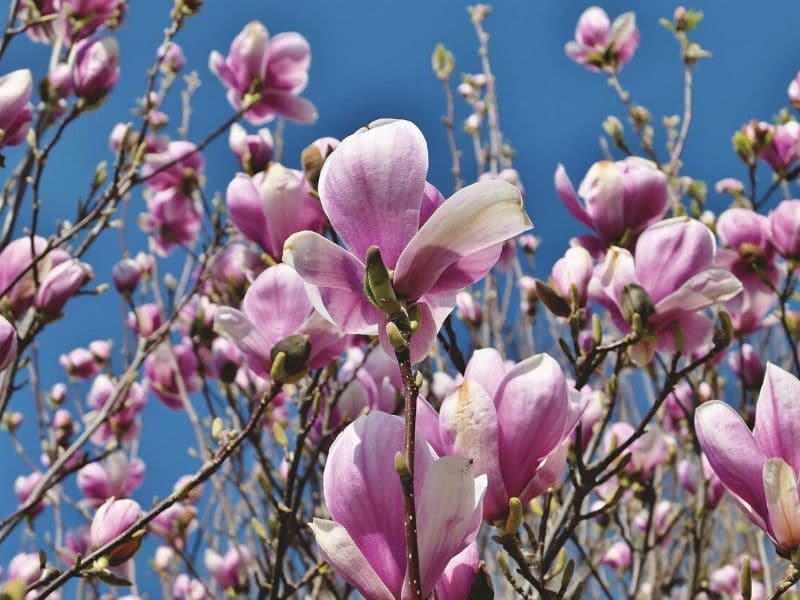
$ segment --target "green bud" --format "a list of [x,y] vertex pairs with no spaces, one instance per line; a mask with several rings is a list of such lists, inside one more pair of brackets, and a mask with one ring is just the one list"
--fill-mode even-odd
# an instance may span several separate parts
[[745,556],[742,563],[740,578],[740,590],[743,600],[751,600],[752,594],[752,588],[751,569],[749,556]]
[[386,332],[392,347],[396,350],[400,350],[407,347],[407,341],[396,324],[390,321],[386,326]]
[[436,46],[432,55],[432,67],[438,79],[445,81],[449,79],[454,71],[455,61],[453,54],[449,51],[441,43]]
[[514,535],[520,528],[522,520],[522,504],[519,498],[513,497],[509,500],[508,507],[509,511],[504,528],[504,535]]
[[592,316],[592,341],[595,346],[602,344],[602,338],[603,334],[602,329],[602,323],[599,314],[595,313]]
[[366,275],[365,288],[369,300],[380,310],[389,317],[394,316],[402,310],[402,306],[397,298],[392,285],[391,277],[383,261],[377,246],[373,246],[368,249],[366,256]]
[[293,382],[298,380],[304,376],[307,371],[307,362],[311,352],[311,346],[309,336],[302,334],[293,334],[279,341],[273,348],[271,352],[271,357],[273,361],[273,369],[274,371],[278,355],[284,354],[277,381]]

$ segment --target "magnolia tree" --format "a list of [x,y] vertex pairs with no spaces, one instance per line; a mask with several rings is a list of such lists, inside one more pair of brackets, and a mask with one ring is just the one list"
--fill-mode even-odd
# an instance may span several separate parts
[[[454,56],[441,45],[433,51],[431,84],[442,83],[454,191],[448,197],[428,181],[427,141],[416,124],[387,115],[342,138],[319,138],[298,156],[284,156],[284,121],[315,121],[316,107],[304,94],[312,52],[302,33],[269,33],[255,20],[207,62],[231,108],[207,137],[192,140],[187,128],[196,76],[180,77],[186,63],[179,36],[202,8],[199,0],[175,0],[133,119],[109,131],[109,160],[98,168],[73,220],[40,218],[42,186],[64,133],[103,106],[120,75],[114,30],[125,21],[125,0],[12,0],[0,55],[12,44],[48,43],[53,50],[47,71],[15,70],[0,77],[0,147],[6,155],[0,238],[0,414],[10,450],[3,471],[7,494],[15,493],[18,506],[0,517],[0,547],[8,558],[0,580],[2,598],[137,597],[145,587],[180,600],[224,597],[449,600],[488,598],[778,598],[800,581],[800,392],[795,273],[800,260],[800,200],[791,199],[800,168],[800,123],[784,108],[774,122],[752,120],[732,136],[746,182],[727,177],[716,185],[731,207],[716,215],[705,208],[706,186],[684,174],[683,156],[692,118],[692,74],[708,54],[693,38],[703,14],[680,7],[660,24],[675,36],[685,77],[683,114],[658,125],[618,79],[623,66],[634,58],[641,36],[632,12],[611,19],[597,6],[582,13],[565,53],[619,95],[622,117],[608,116],[598,158],[575,188],[564,165],[556,168],[553,191],[586,233],[569,241],[532,237],[532,220],[543,201],[528,206],[510,145],[502,134],[489,49],[489,6],[470,6],[481,68],[456,80]],[[120,297],[125,335],[74,349],[74,340],[59,338],[60,366],[39,361],[40,336],[69,313],[73,297],[106,292]],[[146,404],[184,416],[192,431],[193,472],[166,472],[170,464],[146,464],[139,456]],[[88,250],[121,226],[129,208],[143,211],[113,270],[102,272],[85,261]],[[203,150],[225,137],[241,168],[221,193],[205,188]],[[532,264],[542,242],[564,250],[552,267]],[[473,149],[478,181],[464,181],[460,144]],[[154,499],[139,492],[145,478],[171,482]],[[181,92],[181,115],[166,114],[165,99]],[[800,109],[800,77],[788,85],[788,100]],[[461,103],[472,112],[460,129],[453,114]],[[164,134],[171,115],[183,123],[175,138]],[[160,440],[166,453],[187,440]],[[57,369],[62,383],[42,388]]]

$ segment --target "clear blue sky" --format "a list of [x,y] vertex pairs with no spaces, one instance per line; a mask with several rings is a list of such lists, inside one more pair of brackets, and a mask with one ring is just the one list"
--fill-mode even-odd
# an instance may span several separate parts
[[[221,85],[206,68],[211,49],[226,51],[232,39],[249,20],[260,19],[272,33],[297,30],[308,38],[313,54],[307,97],[315,102],[321,115],[316,125],[287,127],[287,164],[296,166],[300,150],[318,136],[342,137],[377,117],[403,117],[417,122],[429,141],[431,161],[430,179],[445,192],[451,190],[450,159],[440,118],[444,110],[440,86],[430,70],[430,51],[440,41],[456,54],[456,73],[478,71],[479,65],[473,31],[463,2],[416,0],[399,3],[382,0],[231,1],[207,0],[199,17],[189,20],[177,39],[204,84],[193,100],[192,138],[198,140],[232,114]],[[602,77],[577,66],[564,55],[563,46],[573,36],[574,24],[587,3],[557,0],[498,1],[487,24],[498,88],[502,126],[518,152],[515,164],[527,189],[528,209],[544,242],[539,265],[550,265],[566,249],[568,237],[583,232],[557,200],[551,183],[556,163],[563,162],[576,184],[600,154],[597,142],[606,115],[622,115],[618,101]],[[688,5],[707,14],[695,38],[715,55],[696,70],[695,119],[685,157],[686,173],[709,182],[713,207],[724,205],[713,193],[713,182],[724,176],[744,177],[744,171],[730,148],[730,135],[745,121],[754,117],[770,120],[786,102],[786,86],[800,67],[799,7],[794,0],[773,0],[768,7],[738,0],[725,2],[703,1]],[[106,104],[68,131],[45,176],[43,223],[50,227],[57,217],[74,218],[77,198],[86,191],[97,161],[113,159],[106,142],[114,123],[130,119],[134,96],[143,90],[146,67],[151,64],[172,4],[171,0],[134,0],[120,32],[122,78]],[[637,2],[612,1],[601,4],[612,16],[635,9],[643,39],[634,60],[623,69],[621,80],[637,101],[651,108],[657,127],[663,115],[681,112],[682,77],[676,42],[657,22],[660,16],[670,17],[676,4],[661,1]],[[145,412],[141,454],[148,466],[145,483],[135,497],[144,504],[169,490],[177,476],[197,466],[185,453],[191,434],[181,414],[171,413],[153,399]],[[116,292],[101,300],[80,298],[69,304],[66,319],[52,326],[41,347],[42,377],[45,388],[64,377],[56,359],[61,351],[100,338],[119,337],[120,309]],[[224,188],[237,169],[224,137],[206,152],[208,195]],[[0,68],[3,73],[25,66],[42,76],[50,50],[21,38],[13,43]],[[4,488],[0,493],[0,513],[7,514],[15,504],[9,482],[27,470],[12,452],[5,435],[0,435],[0,450]],[[110,280],[110,268],[119,256],[118,238],[110,232],[89,256],[100,282]],[[5,566],[15,551],[14,542],[0,546],[0,564]],[[132,198],[129,211],[132,218],[144,209],[140,192]],[[12,409],[27,412],[28,395],[14,399]],[[144,249],[142,238],[132,238],[131,250]],[[143,589],[157,597],[159,588],[146,584]],[[174,135],[179,119],[176,111],[171,131]],[[458,122],[468,114],[462,106]]]

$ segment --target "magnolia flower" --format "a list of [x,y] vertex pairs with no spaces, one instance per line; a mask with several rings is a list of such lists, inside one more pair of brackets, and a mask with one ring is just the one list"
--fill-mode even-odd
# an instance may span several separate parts
[[242,311],[227,307],[220,307],[214,319],[214,329],[234,342],[246,356],[251,369],[263,376],[269,375],[275,357],[280,351],[285,353],[284,369],[287,375],[293,376],[302,373],[306,367],[319,368],[327,364],[342,351],[346,338],[315,311],[306,293],[302,280],[293,270],[285,265],[279,264],[261,273],[248,290],[242,303]]
[[8,368],[16,358],[17,354],[17,334],[13,325],[4,317],[0,316],[0,372]]
[[112,37],[94,37],[78,42],[72,49],[70,55],[69,62],[72,73],[72,83],[75,94],[90,103],[98,102],[113,88],[120,76],[119,61],[119,48],[116,39]]
[[783,173],[800,158],[800,122],[792,120],[778,125],[768,125],[772,135],[770,140],[761,151],[760,158],[768,163],[777,173]]
[[247,580],[247,568],[251,560],[249,551],[245,545],[230,548],[223,557],[212,549],[206,549],[204,556],[204,564],[222,589],[242,590],[246,588]]
[[[138,418],[144,408],[147,398],[145,391],[139,383],[134,382],[123,396],[118,405],[118,409],[113,410],[91,437],[91,441],[97,445],[104,445],[113,439],[118,439],[122,442],[130,442],[138,436],[139,429]],[[114,395],[115,384],[107,375],[98,375],[93,382],[87,397],[87,405],[91,409],[85,416],[86,422],[92,422],[95,416]]]
[[57,22],[57,26],[71,43],[90,35],[102,27],[114,15],[120,16],[125,9],[125,0],[56,0],[55,4],[61,11],[60,18]]
[[253,174],[264,170],[272,158],[274,143],[270,130],[266,128],[259,129],[256,134],[249,134],[239,123],[235,123],[231,126],[229,138],[229,145],[232,151],[236,156],[243,170],[249,174]]
[[627,542],[620,540],[611,544],[606,550],[601,560],[604,565],[613,569],[626,569],[631,565],[632,559],[632,554],[631,549]]
[[233,40],[226,58],[217,51],[212,51],[209,60],[209,68],[228,89],[227,100],[237,110],[241,109],[250,94],[257,94],[258,99],[245,113],[245,118],[254,125],[265,123],[280,115],[302,123],[312,122],[318,117],[313,103],[298,96],[306,88],[311,55],[308,43],[302,35],[292,32],[279,34],[270,39],[266,29],[260,22],[252,21]]
[[726,248],[718,249],[715,261],[716,265],[729,271],[741,281],[743,287],[742,292],[724,305],[731,316],[735,331],[740,334],[748,334],[762,327],[765,317],[774,304],[776,299],[773,290],[779,279],[780,273],[774,261],[775,249],[771,241],[769,219],[749,209],[733,208],[722,213],[717,220],[716,229],[719,236]]
[[30,101],[32,90],[32,75],[29,69],[21,69],[0,77],[0,147],[18,145],[26,139],[32,118],[32,107]]
[[769,215],[768,219],[771,240],[778,253],[786,259],[800,259],[800,199],[783,200]]
[[[190,394],[202,389],[202,380],[198,372],[198,361],[191,340],[187,339],[176,345],[162,344],[144,360],[144,370],[147,386],[165,406],[173,410],[179,410],[184,408],[184,400],[181,393]],[[179,376],[182,381],[182,387],[178,382]],[[176,366],[179,373],[176,373]]]
[[194,199],[185,195],[175,188],[171,188],[146,195],[148,212],[140,214],[139,225],[144,232],[153,234],[155,243],[155,252],[161,256],[165,256],[177,245],[188,245],[195,241],[201,229],[203,209],[200,199]]
[[790,101],[795,108],[800,108],[800,71],[795,76],[790,82],[787,89],[787,93]]
[[[110,498],[97,509],[91,523],[89,534],[89,542],[92,550],[97,550],[114,540],[134,525],[142,515],[141,507],[134,501],[127,499],[118,500]],[[108,555],[109,561],[112,566],[120,565],[132,557],[137,551],[142,541],[142,536],[132,538],[110,551]]]
[[462,384],[444,400],[439,413],[439,439],[429,434],[432,445],[442,454],[464,456],[473,460],[474,473],[488,475],[488,486],[483,508],[483,519],[493,522],[507,514],[509,498],[518,497],[524,504],[538,495],[560,478],[565,464],[569,434],[575,426],[583,408],[579,393],[569,391],[565,377],[558,363],[547,354],[538,354],[512,366],[507,366],[494,348],[475,351],[467,366]]
[[157,57],[159,60],[159,69],[163,72],[174,75],[180,72],[186,64],[186,60],[181,47],[176,42],[172,41],[165,45],[163,44],[157,49]]
[[149,187],[157,191],[172,189],[180,190],[183,195],[191,195],[196,186],[202,182],[204,170],[204,159],[202,154],[193,143],[187,141],[179,140],[169,142],[167,148],[162,151],[146,154],[142,173],[142,177]]
[[[377,411],[361,417],[345,429],[332,444],[323,474],[324,499],[332,520],[315,518],[311,526],[322,556],[338,574],[367,598],[389,600],[405,597],[409,584],[406,572],[407,560],[404,526],[404,495],[395,467],[395,455],[404,448],[404,423],[402,418]],[[429,598],[451,560],[471,544],[478,533],[486,476],[475,477],[469,460],[456,457],[437,458],[432,448],[418,435],[414,472],[421,596]]]
[[244,237],[256,243],[276,260],[280,261],[286,240],[294,233],[306,230],[319,231],[324,223],[324,216],[318,200],[312,197],[310,187],[302,172],[286,168],[277,162],[265,172],[258,173],[252,177],[240,172],[227,187],[226,202],[231,220]]
[[77,484],[90,506],[99,506],[110,497],[124,498],[129,497],[142,483],[144,477],[145,465],[141,459],[135,458],[129,460],[123,452],[116,452],[108,457],[104,463],[95,462],[85,465],[77,474]]
[[596,162],[589,170],[580,185],[577,195],[563,166],[559,165],[555,174],[555,185],[557,194],[565,206],[574,217],[595,232],[601,245],[613,244],[630,246],[640,232],[663,217],[668,208],[670,200],[667,178],[652,162],[636,157],[631,157],[617,162],[603,161]]
[[695,413],[695,425],[699,443],[711,466],[747,518],[769,535],[780,553],[787,555],[800,546],[800,499],[797,481],[800,464],[800,403],[800,382],[795,376],[768,362],[764,380],[756,404],[755,426],[752,433],[737,412],[721,401],[710,401],[699,406]]
[[532,227],[524,210],[518,188],[500,180],[480,182],[459,190],[447,201],[425,180],[428,167],[427,146],[418,127],[407,121],[381,120],[344,139],[324,163],[319,182],[319,194],[323,210],[346,249],[313,232],[297,232],[285,242],[283,259],[305,280],[314,308],[347,333],[378,334],[386,351],[394,353],[386,332],[387,316],[368,300],[364,290],[366,254],[373,245],[379,249],[382,261],[391,272],[394,292],[420,325],[411,340],[411,361],[418,362],[426,356],[443,321],[455,305],[455,292],[483,277],[497,261],[504,241]]
[[575,40],[567,43],[564,49],[568,56],[578,63],[593,71],[600,71],[602,67],[608,67],[616,71],[631,59],[639,44],[640,34],[636,26],[635,13],[628,12],[618,16],[611,24],[607,13],[601,8],[594,6],[585,10],[580,17],[575,30]]
[[742,289],[742,283],[729,271],[713,267],[716,250],[715,240],[709,229],[698,221],[682,217],[664,220],[646,229],[639,238],[633,255],[625,249],[614,247],[610,249],[600,273],[591,283],[592,295],[611,311],[611,316],[623,330],[627,330],[634,313],[639,315],[644,330],[643,339],[631,348],[636,360],[644,364],[651,360],[656,350],[672,353],[679,349],[685,354],[703,351],[710,343],[714,322],[700,311],[717,303],[733,299]]
[[47,316],[55,316],[60,314],[69,299],[77,293],[84,284],[95,276],[90,265],[75,259],[70,259],[59,264],[49,271],[47,275],[41,282],[36,294],[34,304],[37,310]]

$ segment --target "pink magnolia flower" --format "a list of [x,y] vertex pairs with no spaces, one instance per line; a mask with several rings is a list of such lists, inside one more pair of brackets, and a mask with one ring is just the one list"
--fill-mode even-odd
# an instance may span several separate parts
[[36,551],[32,553],[24,553],[16,554],[9,563],[7,577],[9,581],[18,580],[23,582],[28,586],[38,581],[42,573],[40,557]]
[[621,540],[613,543],[609,546],[603,556],[601,561],[604,565],[613,569],[627,569],[631,564],[632,555],[630,546],[625,542]]
[[731,369],[737,376],[741,377],[743,382],[746,387],[754,389],[760,387],[765,373],[765,365],[763,360],[758,351],[749,342],[741,345],[739,352],[732,348],[728,354],[728,363]]
[[716,253],[715,240],[709,229],[698,221],[682,217],[678,217],[660,222],[646,229],[638,239],[634,255],[622,248],[612,247],[607,254],[605,263],[599,275],[592,282],[593,297],[610,310],[613,318],[624,331],[629,329],[628,322],[634,313],[639,313],[645,330],[644,339],[632,348],[637,360],[645,364],[651,360],[656,350],[672,353],[676,351],[676,329],[681,329],[684,355],[703,351],[710,343],[713,327],[711,319],[699,311],[732,298],[742,290],[742,283],[729,271],[713,267]]
[[[725,493],[725,488],[718,476],[714,472],[704,453],[701,457],[702,476],[705,480],[706,504],[709,508],[714,508],[718,505]],[[690,494],[696,494],[700,488],[698,470],[692,460],[684,459],[676,466],[676,473],[680,484]]]
[[209,597],[205,590],[206,589],[202,582],[197,579],[192,579],[186,573],[181,573],[175,579],[173,586],[172,593],[175,600],[207,600]]
[[[183,409],[182,390],[189,394],[194,393],[202,388],[202,379],[198,373],[198,360],[190,340],[187,339],[176,345],[163,344],[145,359],[144,366],[145,379],[148,387],[164,405],[173,410]],[[178,383],[179,377],[183,385]],[[175,370],[176,365],[179,373]]]
[[169,507],[154,518],[149,525],[150,530],[156,535],[170,542],[171,545],[177,548],[183,548],[185,542],[185,538],[190,528],[194,526],[197,513],[196,509],[192,504],[188,503],[178,502]]
[[68,300],[78,292],[82,286],[95,276],[90,265],[75,259],[70,259],[59,264],[49,271],[45,278],[41,281],[34,300],[34,305],[38,311],[47,316],[54,317],[61,313]]
[[792,120],[778,125],[768,125],[772,134],[772,139],[762,150],[760,158],[765,161],[778,173],[783,173],[800,158],[800,123]]
[[17,145],[21,143],[26,139],[32,118],[32,107],[30,100],[32,89],[32,75],[29,69],[21,69],[0,77],[0,148]]
[[263,170],[268,166],[273,154],[274,142],[270,130],[266,128],[259,129],[256,134],[248,134],[244,127],[235,122],[230,128],[229,145],[232,151],[236,156],[243,170],[249,174],[254,174]]
[[[646,432],[631,443],[625,452],[631,454],[631,459],[625,470],[629,473],[635,473],[647,480],[652,479],[657,467],[665,464],[669,459],[671,452],[675,445],[674,439],[662,431],[657,425],[648,428]],[[615,448],[626,442],[635,432],[634,427],[626,422],[620,421],[613,424],[607,429],[603,439],[604,451],[608,454]]]
[[[134,501],[129,499],[118,500],[110,498],[96,510],[92,520],[89,533],[89,542],[92,550],[97,550],[115,539],[131,527],[142,515],[141,507]],[[112,566],[117,566],[127,561],[137,552],[142,541],[142,537],[135,537],[110,551],[108,555],[109,561]]]
[[194,190],[203,180],[204,166],[204,159],[202,154],[193,143],[187,141],[171,141],[163,151],[147,154],[142,172],[142,177],[149,187],[157,191],[164,191],[170,189],[177,189],[185,196],[190,196]]
[[101,365],[89,349],[80,347],[73,350],[66,354],[62,354],[59,359],[60,364],[71,378],[76,379],[87,379],[97,374],[101,370]]
[[463,382],[442,404],[439,416],[439,440],[430,440],[442,455],[460,455],[472,459],[475,473],[488,475],[488,486],[483,508],[483,520],[494,521],[507,514],[509,498],[518,497],[524,504],[541,493],[561,476],[566,460],[569,434],[575,426],[583,408],[578,392],[570,392],[562,370],[556,361],[546,354],[535,355],[510,368],[495,349],[482,349],[475,352],[467,366]]
[[800,71],[790,82],[787,89],[788,98],[794,107],[800,109]]
[[575,40],[566,44],[565,51],[570,58],[592,71],[600,71],[601,67],[607,66],[616,71],[631,59],[637,48],[640,40],[640,34],[636,26],[635,14],[630,11],[619,16],[611,23],[607,14],[602,8],[594,6],[585,10],[580,17],[575,30]]
[[797,479],[800,468],[800,446],[796,443],[800,435],[800,380],[774,364],[768,363],[765,378],[756,403],[755,425],[752,433],[737,412],[721,401],[710,401],[699,406],[695,413],[695,425],[700,445],[711,466],[747,518],[767,533],[782,554],[788,554],[800,545],[800,502]]
[[765,279],[776,285],[781,275],[774,261],[775,250],[771,241],[769,221],[766,217],[751,210],[740,208],[732,208],[722,213],[717,221],[716,228],[721,240],[726,247],[718,250],[715,260],[716,265],[729,271],[741,281],[743,286],[742,292],[731,299],[725,306],[732,319],[735,332],[742,334],[748,334],[762,327],[765,315],[769,312],[776,300],[772,287],[766,283]]
[[236,591],[241,591],[247,588],[247,569],[251,560],[250,554],[246,546],[240,545],[228,550],[224,556],[211,549],[206,549],[204,556],[204,563],[206,567],[222,589],[230,588]]
[[177,245],[189,245],[196,240],[202,226],[202,219],[203,209],[200,200],[185,196],[178,189],[172,188],[146,195],[148,212],[140,215],[139,224],[143,231],[154,235],[155,245],[155,251],[161,256],[165,256]]
[[295,233],[284,245],[284,262],[293,266],[305,281],[314,306],[327,318],[348,333],[379,335],[384,348],[391,354],[393,350],[386,332],[387,317],[368,301],[363,288],[366,252],[370,247],[377,246],[386,267],[393,272],[393,288],[408,310],[419,311],[419,328],[411,339],[411,360],[416,363],[427,355],[440,325],[455,305],[455,292],[483,277],[497,261],[504,241],[530,228],[531,223],[523,208],[519,189],[500,180],[480,182],[463,188],[446,201],[434,187],[426,182],[428,159],[425,139],[415,125],[407,121],[381,120],[344,139],[324,163],[319,183],[319,193],[323,210],[346,249],[313,232]]
[[[44,477],[40,471],[34,471],[26,476],[21,475],[15,479],[13,486],[14,493],[20,505],[24,504]],[[46,503],[44,499],[31,507],[27,514],[32,517],[42,512]]]
[[789,259],[800,259],[800,199],[783,200],[768,216],[771,240],[777,251],[783,257]]
[[225,301],[222,303],[238,305],[252,282],[267,266],[260,254],[248,244],[243,243],[229,243],[220,253],[215,256],[210,268],[211,277],[208,287]]
[[118,80],[120,75],[119,62],[119,48],[116,39],[112,37],[103,38],[96,36],[78,42],[72,49],[70,53],[69,62],[72,73],[72,83],[75,94],[90,103],[94,103],[100,100],[111,91]]
[[[395,454],[403,449],[404,427],[403,418],[376,411],[361,417],[345,429],[332,444],[323,474],[323,486],[326,505],[332,520],[315,518],[311,526],[322,556],[338,574],[367,598],[400,599],[408,588],[406,570],[407,560],[403,510],[404,500],[400,480],[395,469]],[[421,597],[429,597],[449,562],[473,541],[479,529],[483,495],[486,487],[486,476],[475,477],[469,460],[456,457],[437,458],[431,447],[418,435],[415,465],[415,498],[418,529]]]
[[116,452],[108,457],[104,463],[93,462],[80,469],[77,476],[77,484],[90,506],[99,506],[110,497],[127,498],[142,484],[145,470],[145,463],[139,458],[128,459],[124,453]]
[[[576,194],[563,166],[559,165],[555,174],[555,185],[557,194],[565,206],[576,219],[594,231],[603,245],[618,244],[627,238],[629,244],[635,241],[636,236],[648,226],[661,219],[669,207],[670,199],[667,178],[652,162],[636,157],[631,157],[618,162],[602,161],[596,162],[589,170],[580,185]],[[584,200],[582,204],[578,195]]]
[[[34,237],[33,253],[30,236],[24,236],[9,243],[0,253],[0,292],[8,303],[13,315],[18,318],[26,312],[33,304],[37,288],[33,272],[36,268],[39,282],[41,282],[50,270],[64,258],[69,258],[66,254],[56,250],[45,253],[48,243],[44,238],[38,236]],[[35,267],[30,267],[35,257],[40,257]]]
[[311,55],[308,43],[302,35],[292,32],[279,34],[270,39],[266,29],[260,22],[252,21],[233,39],[227,58],[214,50],[209,57],[209,68],[222,82],[228,90],[227,98],[232,107],[240,110],[249,94],[258,94],[258,101],[245,112],[245,118],[254,125],[265,123],[278,115],[303,123],[313,122],[318,117],[314,105],[298,95],[306,88]]
[[464,290],[457,293],[456,298],[456,306],[459,318],[471,326],[475,327],[480,325],[482,321],[482,310],[480,305],[469,291]]
[[580,305],[585,305],[588,295],[588,288],[592,273],[594,264],[590,253],[582,247],[576,246],[568,249],[563,257],[558,260],[553,266],[550,279],[555,290],[568,302],[571,298],[574,285]]
[[104,26],[111,17],[115,16],[119,17],[125,9],[125,0],[55,0],[56,6],[61,10],[61,16],[57,24],[69,42],[74,42],[89,36]]
[[[248,290],[242,303],[242,311],[227,307],[220,307],[214,320],[214,329],[234,342],[247,357],[250,368],[262,377],[269,375],[275,349],[281,341],[292,336],[304,336],[310,346],[305,357],[287,357],[287,361],[296,360],[300,363],[296,365],[285,364],[289,374],[299,373],[306,367],[319,368],[327,364],[344,350],[345,337],[315,311],[306,293],[302,279],[289,267],[279,264],[261,273]],[[295,349],[302,354],[305,348]]]
[[181,47],[175,42],[171,40],[166,46],[162,44],[158,49],[157,56],[160,60],[159,69],[163,72],[174,75],[180,72],[186,64],[186,60]]
[[145,303],[136,308],[128,314],[127,323],[129,328],[140,337],[146,338],[151,335],[163,325],[163,317],[160,306],[155,303]]
[[142,274],[141,266],[133,258],[123,258],[115,264],[112,270],[112,281],[119,292],[127,297],[135,291]]
[[[29,24],[40,21],[42,17],[50,17],[58,13],[57,0],[31,0],[31,2],[20,2],[18,6],[18,16],[21,22],[25,24]],[[40,43],[49,43],[55,38],[55,29],[52,22],[46,22],[46,23],[28,26],[26,30],[27,35],[32,41]],[[31,10],[32,6],[36,10]]]
[[286,168],[276,162],[265,172],[258,173],[252,177],[240,172],[230,183],[226,193],[226,202],[231,220],[244,237],[256,243],[276,260],[280,261],[286,240],[294,233],[306,230],[317,231],[321,229],[325,221],[319,201],[311,195],[311,190],[302,172]]

